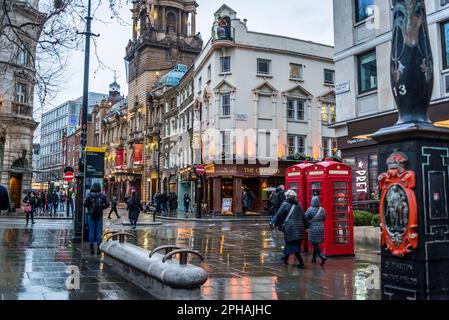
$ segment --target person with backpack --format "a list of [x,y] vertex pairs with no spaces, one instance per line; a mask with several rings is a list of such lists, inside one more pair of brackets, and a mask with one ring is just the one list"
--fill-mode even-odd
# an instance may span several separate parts
[[137,223],[139,216],[140,212],[144,210],[143,209],[140,199],[137,195],[135,191],[133,191],[132,194],[131,198],[128,199],[128,204],[127,202],[129,214],[128,217],[131,224],[132,231],[133,229],[134,231],[137,227]]
[[11,206],[9,197],[8,192],[6,188],[0,185],[0,211],[3,210],[7,210],[8,212],[11,210]]
[[31,216],[31,220],[32,224],[35,224],[34,219],[34,215],[36,211],[38,204],[37,199],[34,193],[35,192],[30,192],[23,200],[24,206],[25,204],[24,209],[26,216],[26,222],[28,225],[30,216]]
[[56,192],[53,192],[50,198],[50,217],[52,217],[52,211],[55,216],[56,216],[59,204],[59,198]]
[[301,206],[298,201],[298,196],[294,191],[290,190],[285,193],[286,199],[282,204],[277,214],[277,218],[275,224],[278,227],[283,231],[285,240],[284,259],[284,263],[288,265],[288,260],[291,254],[295,255],[299,263],[296,267],[304,269],[304,262],[301,255],[301,244],[304,239],[305,229],[307,224],[303,208]]
[[313,197],[311,200],[311,207],[307,211],[305,215],[308,222],[310,226],[309,229],[309,240],[313,246],[313,256],[312,263],[316,264],[317,260],[317,256],[319,256],[321,260],[321,265],[324,265],[328,258],[321,253],[320,245],[324,242],[324,222],[326,218],[326,213],[324,209],[320,205],[320,197]]
[[119,214],[118,213],[117,204],[118,206],[118,200],[116,196],[113,196],[111,200],[111,209],[108,216],[108,219],[111,219],[111,214],[114,213],[117,217],[117,219],[119,219],[121,218]]
[[168,204],[169,198],[166,192],[164,192],[164,193],[158,196],[158,199],[162,209],[163,216],[167,217],[168,215]]
[[100,183],[94,183],[91,188],[89,193],[86,198],[84,203],[84,207],[88,209],[89,242],[90,244],[90,254],[93,255],[95,254],[94,245],[95,241],[97,244],[97,252],[98,256],[101,253],[99,248],[101,244],[102,240],[103,232],[103,211],[108,208],[109,208],[110,204],[105,194],[102,192]]

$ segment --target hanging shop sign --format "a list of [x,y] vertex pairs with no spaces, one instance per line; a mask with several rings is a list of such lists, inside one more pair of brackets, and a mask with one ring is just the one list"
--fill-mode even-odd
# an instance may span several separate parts
[[369,160],[368,156],[360,156],[356,158],[356,170],[354,171],[355,175],[355,182],[356,200],[365,200],[369,198],[369,169],[368,164]]
[[388,172],[381,174],[379,178],[379,182],[382,193],[380,203],[381,227],[382,232],[381,237],[382,245],[395,256],[402,257],[418,248],[418,228],[417,205],[414,189],[416,184],[415,173],[414,171],[407,170],[408,158],[403,152],[396,151],[387,158]]
[[134,165],[142,165],[143,163],[143,144],[135,144],[134,147],[134,155],[133,159]]
[[123,169],[124,159],[124,149],[116,149],[115,165],[116,169]]

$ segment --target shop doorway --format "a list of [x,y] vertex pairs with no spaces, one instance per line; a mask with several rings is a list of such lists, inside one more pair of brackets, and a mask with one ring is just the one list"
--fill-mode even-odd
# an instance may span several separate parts
[[21,203],[22,183],[22,174],[11,174],[10,181],[9,180],[10,197],[12,204],[14,204],[15,208],[19,208],[21,207]]
[[248,204],[249,206],[247,210],[247,212],[261,212],[263,208],[262,209],[261,196],[261,189],[260,182],[259,178],[245,178],[247,179],[243,179],[243,187],[247,190],[248,194],[248,199],[251,199]]

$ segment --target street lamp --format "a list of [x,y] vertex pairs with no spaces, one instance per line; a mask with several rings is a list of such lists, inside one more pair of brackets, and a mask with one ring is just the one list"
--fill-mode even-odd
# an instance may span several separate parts
[[89,76],[90,52],[90,42],[92,36],[99,36],[91,32],[91,23],[93,19],[91,15],[91,0],[88,0],[88,7],[86,19],[86,32],[78,32],[78,34],[82,34],[86,36],[85,43],[84,70],[83,100],[82,104],[81,121],[80,153],[78,165],[77,186],[76,209],[74,217],[74,237],[73,241],[76,243],[82,243],[83,239],[84,217],[84,209],[83,205],[84,201],[85,185],[85,149],[87,146],[87,129],[88,107]]

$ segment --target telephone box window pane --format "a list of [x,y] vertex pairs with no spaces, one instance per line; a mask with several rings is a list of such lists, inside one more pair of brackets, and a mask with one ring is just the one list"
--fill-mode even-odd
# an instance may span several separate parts
[[321,199],[321,183],[319,182],[314,182],[316,183],[312,183],[312,189],[311,191],[312,197],[320,197]]
[[298,195],[299,197],[299,187],[298,183],[290,183],[288,187],[289,190],[291,190],[295,191]]

